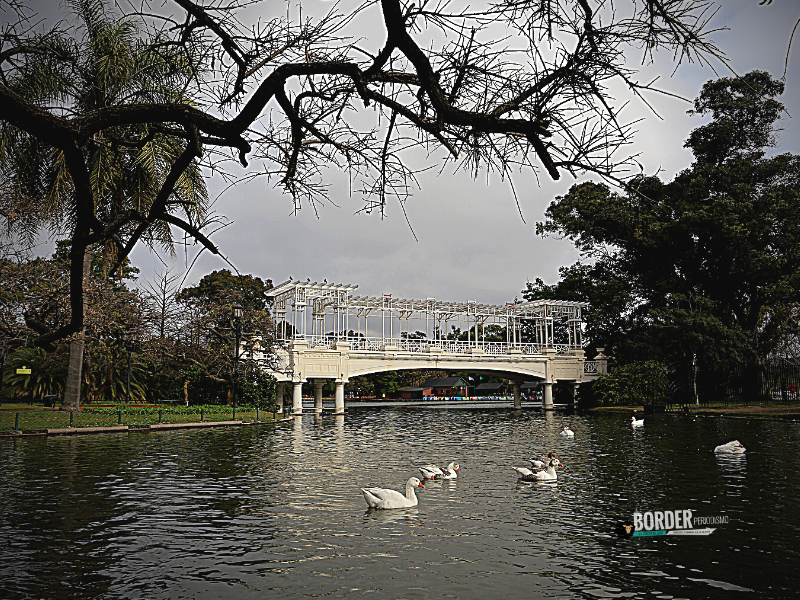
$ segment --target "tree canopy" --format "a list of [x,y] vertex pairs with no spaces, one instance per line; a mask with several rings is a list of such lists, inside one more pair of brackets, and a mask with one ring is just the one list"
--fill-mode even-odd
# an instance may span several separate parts
[[[588,262],[562,270],[562,281],[551,287],[539,283],[528,286],[527,295],[551,293],[591,302],[598,315],[590,326],[590,339],[595,346],[613,347],[623,362],[646,355],[693,364],[696,358],[709,368],[716,363],[749,361],[772,354],[780,341],[779,331],[800,303],[800,157],[789,153],[767,156],[766,149],[774,143],[777,121],[784,108],[776,98],[784,87],[765,73],[756,71],[738,78],[724,78],[706,83],[691,114],[712,114],[711,122],[694,130],[685,144],[696,154],[694,164],[667,183],[650,176],[635,180],[635,192],[617,193],[600,183],[580,183],[550,205],[544,222],[537,225],[539,233],[567,236],[581,250]],[[616,312],[619,320],[606,318]]]
[[[433,152],[475,174],[486,168],[507,177],[520,167],[558,179],[564,173],[594,172],[618,181],[634,163],[624,152],[634,127],[619,120],[620,105],[609,90],[617,83],[639,98],[653,87],[639,82],[629,54],[636,48],[648,62],[663,48],[680,61],[722,57],[710,37],[708,3],[685,0],[632,0],[614,7],[603,0],[488,0],[477,8],[467,3],[367,0],[348,9],[338,3],[318,15],[293,17],[268,2],[172,0],[110,5],[100,0],[73,0],[67,4],[88,23],[102,21],[114,40],[123,37],[132,51],[121,58],[145,78],[104,86],[116,73],[88,69],[87,42],[101,41],[92,26],[73,28],[68,20],[43,30],[21,0],[5,4],[18,8],[20,17],[0,31],[0,161],[5,175],[9,165],[38,160],[47,178],[3,177],[0,212],[7,228],[50,225],[71,236],[73,251],[70,273],[72,318],[63,328],[40,335],[39,345],[70,335],[82,327],[82,252],[93,244],[112,249],[118,266],[141,241],[170,248],[172,227],[214,254],[220,251],[208,237],[215,221],[205,210],[198,173],[233,177],[233,163],[255,165],[245,178],[261,174],[278,185],[299,205],[325,199],[329,169],[345,171],[368,209],[382,210],[389,198],[404,202],[428,161],[418,167],[407,156],[414,148]],[[148,201],[137,202],[136,186],[95,186],[102,163],[120,168],[116,182],[142,183]],[[152,159],[154,144],[165,151],[161,160]],[[97,158],[108,154],[125,159],[104,163]],[[50,192],[57,180],[60,201]]]
[[[263,368],[265,364],[250,352],[257,349],[270,356],[273,326],[264,294],[271,284],[251,275],[234,275],[225,270],[208,273],[197,285],[178,290],[174,278],[165,275],[160,283],[138,291],[127,287],[136,270],[126,266],[122,270],[129,279],[110,279],[103,273],[102,248],[93,253],[92,267],[86,281],[85,351],[78,386],[85,401],[116,400],[126,398],[127,354],[131,352],[131,396],[135,401],[182,398],[187,380],[191,398],[209,403],[231,402],[235,371],[239,400],[265,408],[273,404],[274,380]],[[69,319],[68,270],[69,244],[59,243],[52,258],[37,258],[14,252],[12,246],[0,246],[0,277],[5,284],[0,291],[0,364],[6,396],[28,397],[55,394],[67,401],[65,381],[71,356],[71,342],[59,339],[48,350],[31,346],[39,328],[55,328]],[[240,324],[241,342],[238,362],[235,357],[237,323],[233,320],[232,307],[239,303],[243,308]],[[31,367],[32,375],[16,374],[17,367]]]
[[[251,379],[260,378],[262,369],[276,366],[264,364],[254,357],[260,352],[270,356],[274,337],[274,323],[268,309],[268,300],[265,293],[273,284],[251,275],[233,275],[230,271],[223,269],[204,276],[196,286],[184,288],[176,296],[177,302],[185,307],[184,326],[176,337],[175,351],[179,353],[180,361],[194,365],[204,377],[227,388],[229,399],[233,400],[234,384],[239,372],[249,374]],[[239,305],[243,313],[238,320],[233,314],[233,307]]]
[[[102,247],[104,271],[117,270],[125,263],[132,248],[125,245],[133,239],[172,250],[171,221],[195,223],[206,214],[206,189],[197,164],[188,161],[170,182],[169,199],[158,196],[163,182],[183,151],[182,141],[154,130],[149,122],[105,122],[88,134],[67,140],[57,124],[112,114],[123,106],[141,103],[155,105],[192,102],[183,85],[190,72],[187,64],[179,64],[141,39],[141,23],[130,15],[119,18],[110,11],[106,0],[71,0],[67,4],[74,27],[35,32],[30,16],[6,27],[0,35],[0,92],[10,100],[0,124],[0,208],[8,233],[31,240],[44,228],[70,239],[70,289],[72,318],[56,330],[40,331],[40,346],[80,331],[84,316],[83,296],[88,258],[93,247]],[[161,204],[172,205],[172,217],[147,221],[147,215],[162,210]]]

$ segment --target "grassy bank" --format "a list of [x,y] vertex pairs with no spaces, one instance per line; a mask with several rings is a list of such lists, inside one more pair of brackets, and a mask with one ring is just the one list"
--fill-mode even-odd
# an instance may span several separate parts
[[638,406],[607,406],[595,407],[587,410],[592,413],[630,413],[634,411],[639,412],[643,412],[644,408],[641,404]]
[[192,423],[236,420],[246,422],[256,422],[273,421],[277,417],[274,413],[249,407],[240,407],[235,410],[231,407],[214,405],[189,407],[109,407],[99,408],[87,407],[78,412],[72,413],[46,408],[15,410],[4,404],[0,413],[0,432],[20,431],[34,432],[60,428],[107,427],[118,425],[126,425],[132,428],[141,428],[160,423]]
[[[746,405],[726,406],[722,404],[716,406],[666,405],[666,413],[683,413],[687,408],[690,415],[703,416],[736,416],[752,418],[782,418],[794,416],[800,418],[800,405],[793,406],[782,404],[767,403],[762,405]],[[644,406],[607,406],[591,408],[587,412],[594,413],[631,413],[635,411],[641,415],[644,411]]]

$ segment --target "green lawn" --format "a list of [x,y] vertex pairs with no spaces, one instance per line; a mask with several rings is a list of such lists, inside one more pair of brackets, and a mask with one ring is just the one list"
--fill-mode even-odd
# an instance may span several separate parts
[[[15,410],[5,403],[0,412],[0,431],[10,431],[16,428],[23,431],[39,431],[50,428],[81,427],[106,427],[120,424],[133,427],[150,425],[160,423],[191,423],[203,421],[208,422],[233,420],[233,410],[228,407],[214,407],[206,412],[190,411],[185,408],[151,408],[138,410],[133,408],[119,410],[109,409],[88,409],[73,414],[51,409],[33,409],[28,408]],[[255,422],[257,414],[255,409],[246,408],[236,410],[236,421]],[[259,411],[258,417],[260,421],[271,421],[274,417],[272,412]]]

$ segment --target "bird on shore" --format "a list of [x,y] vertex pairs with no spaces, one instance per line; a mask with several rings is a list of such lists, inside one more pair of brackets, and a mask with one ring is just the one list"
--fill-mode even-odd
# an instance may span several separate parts
[[558,457],[554,451],[550,451],[546,456],[541,456],[537,459],[529,459],[533,469],[542,469],[546,468],[549,461],[555,458],[557,459]]
[[634,427],[640,427],[644,425],[644,419],[639,419],[637,420],[635,416],[631,416],[631,426]]
[[564,427],[560,433],[560,435],[567,437],[574,437],[574,432],[568,427],[570,426],[564,426]]
[[531,482],[536,481],[551,481],[557,479],[557,475],[555,470],[557,466],[564,466],[557,458],[554,458],[549,461],[546,469],[538,470],[533,470],[523,467],[512,467],[517,473],[520,480]]
[[382,488],[362,488],[362,492],[367,503],[370,508],[383,509],[408,508],[416,506],[419,503],[413,488],[419,487],[424,488],[424,486],[417,477],[412,477],[406,482],[405,495],[395,490]]
[[419,470],[424,479],[440,480],[445,479],[456,479],[461,470],[457,462],[450,462],[444,469],[440,469],[437,465],[430,464],[419,467]]

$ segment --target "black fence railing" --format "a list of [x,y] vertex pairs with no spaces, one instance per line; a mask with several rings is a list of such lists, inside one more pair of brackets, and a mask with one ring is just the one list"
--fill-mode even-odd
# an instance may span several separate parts
[[702,406],[754,404],[793,405],[800,402],[800,359],[782,358],[716,368],[700,368],[694,374],[687,370],[670,373],[670,397],[672,404],[691,405],[698,403]]

